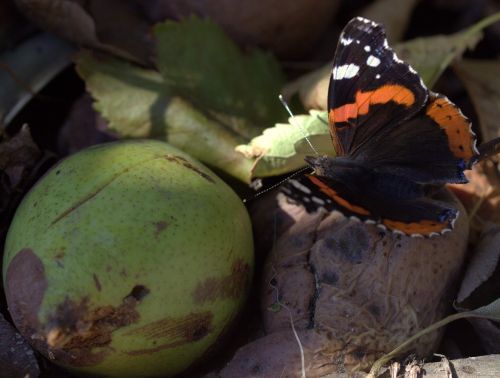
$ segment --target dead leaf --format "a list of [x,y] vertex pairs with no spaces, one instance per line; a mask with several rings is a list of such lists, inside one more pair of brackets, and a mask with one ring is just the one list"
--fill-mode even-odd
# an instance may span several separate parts
[[389,44],[393,44],[402,40],[414,8],[420,0],[408,0],[404,1],[398,0],[379,0],[374,2],[373,2],[362,11],[360,15],[364,17],[383,24],[386,30]]
[[37,93],[51,80],[71,63],[70,57],[74,49],[70,44],[52,35],[44,33],[33,37],[0,56],[0,126],[8,125],[11,121],[23,107]]
[[[488,160],[475,165],[471,170],[466,170],[465,174],[469,182],[466,184],[449,184],[447,185],[461,201],[469,214],[471,227],[474,230],[480,231],[483,227],[483,222],[500,222],[500,176],[495,162]],[[471,238],[471,240],[475,240],[477,236]]]
[[483,230],[478,242],[474,249],[474,253],[467,268],[457,297],[457,301],[460,307],[464,307],[460,304],[465,301],[484,283],[490,279],[497,268],[500,260],[500,225],[492,223],[488,223]]
[[304,75],[286,85],[282,91],[283,96],[288,100],[295,94],[297,93],[303,106],[307,110],[314,109],[323,110],[327,110],[327,96],[330,79],[331,69],[331,62],[321,68]]
[[7,175],[10,185],[15,186],[19,185],[23,178],[25,170],[30,168],[34,165],[41,155],[40,151],[33,141],[28,127],[24,126],[14,137],[0,144],[0,171]]
[[11,217],[15,210],[24,193],[34,182],[48,167],[52,160],[49,155],[45,155],[41,152],[33,141],[28,127],[24,126],[17,134],[10,138],[4,137],[0,144],[0,243],[2,242],[10,222]]
[[256,46],[272,51],[280,57],[288,57],[299,56],[312,49],[315,43],[324,33],[342,2],[338,0],[298,0],[292,1],[270,0],[248,1],[239,2],[231,0],[156,0],[142,1],[136,0],[137,4],[141,7],[153,22],[160,22],[169,19],[180,20],[195,15],[205,19],[210,19],[218,23],[231,38],[242,46]]
[[24,18],[19,13],[12,1],[0,1],[0,52],[14,47],[34,31],[34,26],[26,22]]
[[94,22],[91,17],[82,7],[77,1],[65,0],[15,0],[18,7],[27,17],[42,27],[64,38],[76,43],[88,46],[92,46],[100,43],[97,36]]
[[140,18],[131,5],[127,2],[116,0],[101,1],[61,0],[15,0],[18,7],[27,17],[40,27],[76,44],[104,51],[130,61],[142,64],[150,64],[151,50],[151,40],[148,36],[148,24]]
[[454,65],[454,69],[457,74],[464,83],[475,107],[479,118],[481,134],[485,142],[500,136],[500,60],[471,60],[469,59],[458,62]]
[[482,348],[486,351],[487,354],[500,354],[500,329],[496,323],[488,319],[473,318],[468,320],[473,327],[476,333],[480,339]]
[[[474,249],[474,253],[466,270],[456,301],[455,307],[463,312],[490,302],[499,302],[500,292],[500,225],[495,223],[487,222]],[[482,347],[489,353],[500,353],[500,330],[491,319],[469,318],[468,320],[474,328],[481,342]],[[500,317],[500,307],[495,310]]]
[[58,135],[58,143],[59,151],[64,155],[72,154],[82,149],[95,144],[107,142],[117,139],[111,133],[106,131],[108,127],[106,121],[92,108],[92,97],[88,94],[84,94],[74,103],[67,118],[64,123]]

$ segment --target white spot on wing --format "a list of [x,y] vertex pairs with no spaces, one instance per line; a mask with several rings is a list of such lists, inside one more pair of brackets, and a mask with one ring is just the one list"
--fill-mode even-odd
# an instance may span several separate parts
[[340,80],[346,78],[351,78],[355,76],[359,71],[359,66],[358,66],[354,64],[345,64],[347,65],[338,66],[334,67],[332,71],[333,79],[336,80]]
[[397,57],[396,53],[393,53],[393,60],[398,63],[404,64],[404,62],[400,59]]
[[380,74],[376,74],[375,78],[378,79],[380,79],[381,75]]
[[375,67],[377,67],[380,63],[381,62],[380,59],[372,55],[370,55],[367,60],[366,62],[368,66]]
[[297,189],[307,194],[311,194],[311,190],[307,187],[296,180],[290,180],[290,184],[294,186]]
[[371,51],[371,47],[369,45],[365,45],[367,46],[364,46],[364,51],[369,52]]
[[326,203],[321,199],[317,197],[313,196],[311,198],[313,202],[314,202],[320,205],[324,205]]
[[346,46],[351,44],[353,40],[354,39],[341,37],[340,42],[342,45]]

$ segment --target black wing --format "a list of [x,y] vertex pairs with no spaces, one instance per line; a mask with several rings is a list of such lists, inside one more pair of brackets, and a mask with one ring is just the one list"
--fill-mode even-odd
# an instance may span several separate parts
[[400,60],[388,45],[385,32],[382,26],[366,19],[358,17],[351,20],[344,29],[339,39],[333,65],[328,96],[329,122],[333,142],[338,155],[350,154],[360,149],[375,135],[383,129],[392,128],[415,115],[427,103],[428,91],[418,74],[407,64]]

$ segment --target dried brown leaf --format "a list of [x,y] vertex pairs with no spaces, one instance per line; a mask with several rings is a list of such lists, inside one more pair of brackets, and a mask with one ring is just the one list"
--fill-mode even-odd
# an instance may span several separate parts
[[231,38],[242,46],[257,46],[272,51],[282,57],[299,56],[305,52],[310,51],[315,42],[323,35],[342,2],[338,0],[298,0],[292,1],[270,0],[248,1],[220,0],[155,0],[143,1],[135,0],[153,22],[159,22],[168,19],[181,19],[194,15],[213,20],[220,25]]
[[474,254],[470,261],[463,279],[457,298],[457,302],[460,303],[464,301],[485,282],[490,279],[492,275],[495,271],[500,260],[500,225],[492,223],[488,223],[484,229],[475,248]]
[[35,179],[34,175],[37,170],[38,164],[43,161],[43,155],[32,139],[28,127],[24,126],[16,135],[11,138],[6,138],[0,142],[0,243],[3,238],[8,227],[10,219],[18,202],[21,198],[25,190]]
[[470,95],[472,101],[475,107],[479,118],[481,133],[483,140],[487,141],[500,136],[500,124],[498,121],[500,118],[500,60],[474,60],[468,59],[456,63],[454,67],[455,71],[463,81]]
[[140,18],[131,6],[127,2],[116,0],[101,1],[59,0],[15,0],[18,7],[27,17],[42,28],[74,43],[107,52],[125,59],[144,64],[148,64],[151,53],[150,48],[151,41],[148,35],[148,27],[145,21]]
[[399,0],[379,0],[372,3],[361,12],[361,16],[383,24],[386,30],[389,43],[395,43],[400,41],[403,37],[407,27],[414,8],[420,0],[407,0],[403,1]]

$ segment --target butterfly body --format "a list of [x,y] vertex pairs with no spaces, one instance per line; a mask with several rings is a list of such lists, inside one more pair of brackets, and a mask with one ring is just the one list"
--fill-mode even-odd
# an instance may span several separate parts
[[382,26],[362,18],[355,18],[348,23],[340,37],[334,60],[328,95],[328,110],[329,126],[336,157],[324,156],[307,157],[306,161],[314,172],[291,182],[282,189],[288,197],[302,204],[311,212],[323,208],[327,210],[338,210],[347,215],[395,232],[414,236],[429,236],[438,235],[451,230],[459,212],[432,198],[429,194],[433,188],[449,183],[467,183],[464,170],[470,168],[478,156],[475,137],[468,120],[455,105],[444,96],[430,91],[413,68],[401,60],[389,46]]

